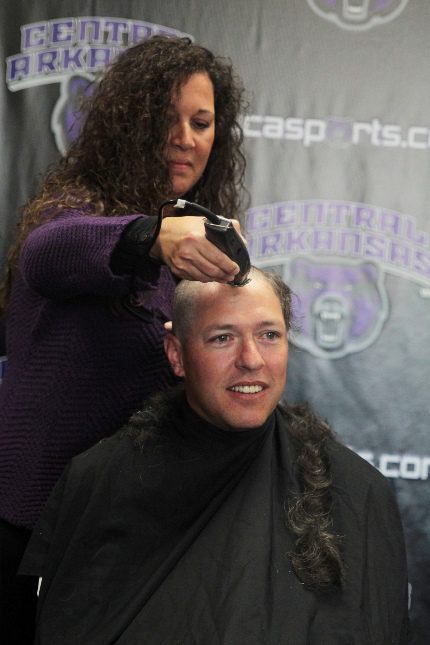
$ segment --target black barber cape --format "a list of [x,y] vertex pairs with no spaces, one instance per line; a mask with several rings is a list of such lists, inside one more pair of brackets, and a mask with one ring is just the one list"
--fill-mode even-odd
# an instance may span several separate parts
[[278,408],[261,429],[225,432],[197,417],[180,395],[161,437],[142,449],[136,446],[136,439],[121,431],[72,460],[49,500],[23,560],[22,573],[43,576],[39,607],[37,644],[48,645],[387,645],[407,642],[406,573],[402,531],[395,501],[388,483],[379,472],[349,450],[333,441],[330,450],[333,485],[333,513],[337,532],[344,536],[347,580],[343,590],[317,595],[307,590],[292,571],[288,556],[293,544],[284,519],[289,493],[297,487],[294,475],[294,453],[288,429],[292,414]]

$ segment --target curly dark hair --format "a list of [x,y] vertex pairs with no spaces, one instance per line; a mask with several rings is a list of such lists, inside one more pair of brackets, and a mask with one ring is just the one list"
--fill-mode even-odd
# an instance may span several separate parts
[[296,456],[295,460],[296,474],[299,484],[299,490],[293,494],[286,509],[287,523],[295,538],[294,549],[290,556],[294,571],[307,588],[319,592],[324,592],[341,586],[344,578],[344,570],[342,552],[342,538],[333,530],[330,463],[328,454],[329,446],[335,439],[330,427],[313,413],[307,404],[291,405],[283,402],[280,408],[287,418],[289,433],[294,443]]
[[164,152],[172,120],[171,97],[193,73],[206,72],[213,83],[215,104],[215,140],[204,174],[186,197],[228,217],[240,217],[243,211],[245,158],[243,152],[243,133],[239,120],[246,107],[245,93],[241,83],[233,71],[230,60],[216,56],[206,48],[194,43],[188,38],[154,36],[127,49],[113,62],[84,106],[85,119],[80,134],[57,164],[48,169],[39,193],[24,205],[17,238],[8,256],[8,271],[5,288],[7,298],[13,273],[17,266],[20,249],[30,230],[64,210],[87,205],[90,215],[109,216],[134,213],[155,214],[160,203],[171,196],[172,188]]

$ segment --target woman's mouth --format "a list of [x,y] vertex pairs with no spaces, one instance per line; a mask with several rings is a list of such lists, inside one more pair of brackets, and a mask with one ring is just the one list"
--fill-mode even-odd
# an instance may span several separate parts
[[187,168],[191,166],[191,164],[189,161],[181,160],[173,160],[169,161],[169,166],[174,169],[183,169]]

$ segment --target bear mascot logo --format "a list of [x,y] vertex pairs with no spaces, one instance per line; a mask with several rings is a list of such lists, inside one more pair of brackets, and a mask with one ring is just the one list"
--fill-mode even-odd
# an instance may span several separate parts
[[340,27],[345,29],[358,30],[368,29],[374,26],[383,24],[392,20],[398,16],[408,4],[409,0],[307,0],[311,9],[321,17],[335,23]]
[[378,266],[370,262],[362,262],[337,258],[332,260],[317,260],[304,257],[296,257],[290,262],[287,281],[298,298],[295,307],[295,317],[300,332],[292,334],[291,341],[297,346],[308,351],[314,356],[332,359],[363,350],[373,343],[379,335],[388,316],[388,300],[383,281],[383,275]]
[[82,124],[83,114],[82,108],[86,98],[90,97],[94,91],[96,87],[95,77],[88,74],[74,74],[63,80],[61,84],[60,95],[53,110],[51,118],[51,128],[54,134],[57,147],[60,153],[64,155],[70,144],[78,135]]

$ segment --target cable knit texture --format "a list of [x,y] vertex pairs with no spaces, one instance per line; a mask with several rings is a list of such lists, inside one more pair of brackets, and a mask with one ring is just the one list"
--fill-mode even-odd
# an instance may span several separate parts
[[[96,217],[70,211],[31,232],[23,247],[19,271],[12,291],[7,320],[7,343],[8,363],[5,380],[0,388],[0,516],[13,524],[31,528],[38,517],[42,506],[69,459],[119,428],[151,393],[167,388],[174,380],[163,351],[163,322],[171,318],[170,303],[176,281],[168,269],[148,262],[143,264],[140,276],[114,275],[109,266],[110,256],[125,227],[138,216]],[[146,320],[140,319],[124,308],[120,302],[131,293],[136,295]]]

